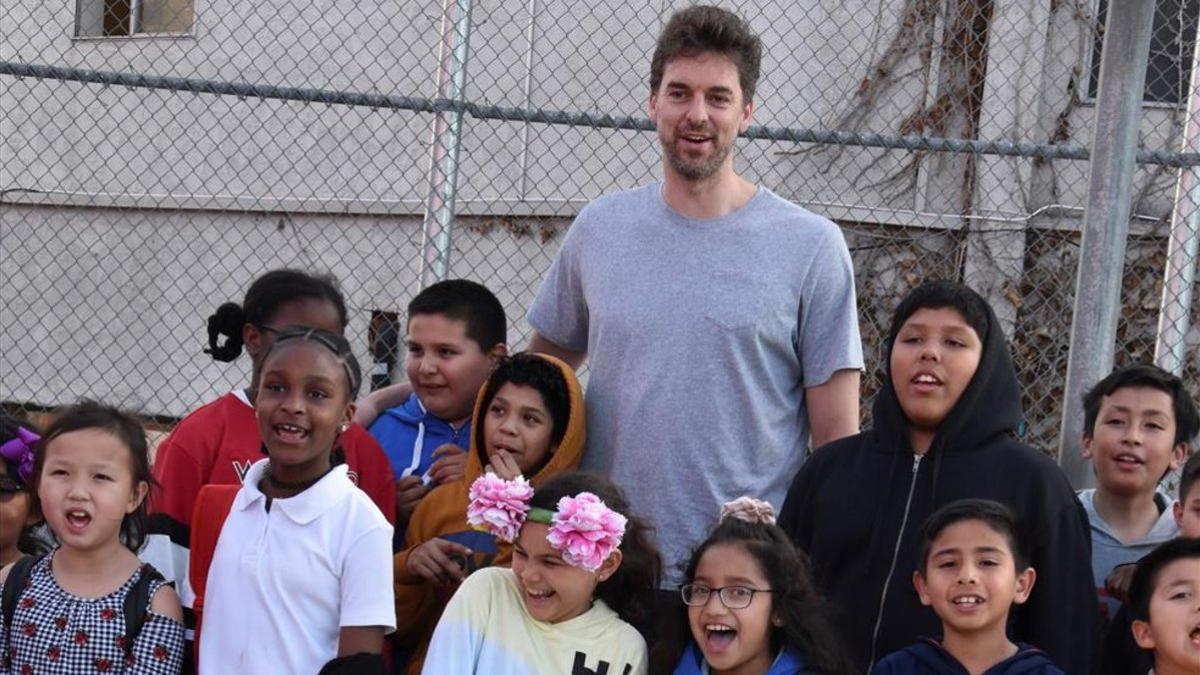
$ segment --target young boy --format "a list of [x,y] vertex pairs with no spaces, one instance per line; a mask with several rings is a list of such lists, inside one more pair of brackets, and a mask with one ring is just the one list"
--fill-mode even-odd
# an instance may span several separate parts
[[942,623],[942,641],[927,639],[884,658],[871,672],[875,675],[986,673],[993,675],[1012,673],[1051,675],[1063,675],[1044,653],[1028,645],[1014,644],[1007,635],[1006,624],[1012,606],[1022,604],[1028,599],[1036,578],[1018,534],[1016,518],[1006,506],[990,500],[964,499],[943,506],[926,521],[922,530],[913,582],[922,604],[931,607]]
[[1200,426],[1200,416],[1181,379],[1153,365],[1137,364],[1115,370],[1084,395],[1085,427],[1083,438],[1083,455],[1092,459],[1097,488],[1078,492],[1090,522],[1092,546],[1092,569],[1105,623],[1114,617],[1127,588],[1133,563],[1160,544],[1176,536],[1178,531],[1169,498],[1157,490],[1164,475],[1178,468],[1188,453],[1189,444]]
[[1141,560],[1131,583],[1129,602],[1133,619],[1132,632],[1139,646],[1153,653],[1153,675],[1194,675],[1200,671],[1200,538],[1178,538],[1160,546]]
[[[1122,605],[1107,629],[1103,644],[1098,675],[1127,675],[1131,673],[1145,673],[1152,665],[1151,654],[1138,646],[1131,629],[1132,621],[1130,607],[1127,603]],[[1200,538],[1200,453],[1193,453],[1184,465],[1180,476],[1178,500],[1174,503],[1173,513],[1180,537]],[[1129,565],[1130,570],[1136,570],[1137,565]]]
[[511,566],[512,546],[466,525],[470,485],[488,469],[509,480],[523,474],[535,488],[550,477],[576,468],[583,456],[586,428],[582,391],[571,367],[552,357],[520,352],[499,362],[479,393],[474,414],[464,474],[459,480],[438,486],[418,505],[411,518],[402,550],[393,557],[397,624],[396,638],[401,649],[413,655],[406,672],[420,674],[424,653],[445,605],[465,575],[483,566]]
[[433,284],[418,293],[408,305],[406,374],[413,391],[402,404],[384,411],[368,430],[378,440],[390,462],[397,481],[396,544],[402,543],[405,526],[417,504],[433,486],[453,482],[461,477],[466,461],[465,449],[471,432],[471,411],[480,388],[499,359],[506,354],[506,316],[500,302],[486,287],[468,280],[447,280]]
[[818,449],[800,469],[781,511],[780,523],[811,559],[817,583],[836,606],[843,637],[864,670],[880,658],[940,629],[935,616],[923,607],[909,580],[907,561],[915,559],[918,525],[940,506],[964,497],[997,500],[1018,514],[1022,531],[1029,533],[1029,560],[1042,579],[1026,603],[1013,610],[1012,637],[1043,649],[1066,673],[1090,673],[1098,629],[1095,589],[1091,576],[1086,517],[1059,467],[1046,455],[1015,440],[1021,419],[1020,390],[1002,330],[986,301],[966,286],[937,280],[913,289],[895,311],[889,336],[886,383],[874,400],[872,428]]

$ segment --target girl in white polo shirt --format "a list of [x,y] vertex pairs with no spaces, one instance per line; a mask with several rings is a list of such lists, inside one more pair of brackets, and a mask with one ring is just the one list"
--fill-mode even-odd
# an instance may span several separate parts
[[[318,329],[294,329],[281,332],[261,363],[255,410],[267,458],[253,464],[240,487],[206,486],[198,499],[195,518],[218,518],[227,510],[209,565],[197,557],[205,555],[193,532],[191,579],[203,617],[197,640],[199,673],[258,674],[327,672],[383,672],[382,647],[384,635],[395,627],[391,561],[392,528],[377,507],[348,477],[338,439],[351,421],[362,373],[344,337]],[[221,507],[215,493],[237,490]]]

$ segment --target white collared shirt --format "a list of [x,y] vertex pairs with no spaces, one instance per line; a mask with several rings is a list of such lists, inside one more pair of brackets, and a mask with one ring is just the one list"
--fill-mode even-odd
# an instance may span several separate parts
[[340,628],[358,626],[384,626],[389,633],[395,626],[391,544],[392,528],[372,501],[350,481],[345,464],[337,467],[310,488],[291,498],[273,500],[268,513],[265,496],[257,486],[269,461],[264,458],[250,468],[221,530],[208,576],[199,662],[200,674],[289,674],[317,673],[325,663],[336,657]]

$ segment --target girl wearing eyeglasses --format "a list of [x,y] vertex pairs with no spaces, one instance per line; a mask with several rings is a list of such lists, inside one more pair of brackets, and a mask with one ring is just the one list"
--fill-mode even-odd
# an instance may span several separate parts
[[677,675],[731,673],[781,675],[813,673],[847,675],[856,672],[826,614],[826,606],[815,591],[806,558],[796,550],[784,532],[774,524],[774,512],[770,504],[744,496],[723,506],[720,521],[706,540],[695,550],[686,568],[686,583],[680,588],[683,607],[670,616],[660,631],[661,639],[655,649],[653,672],[673,672]]

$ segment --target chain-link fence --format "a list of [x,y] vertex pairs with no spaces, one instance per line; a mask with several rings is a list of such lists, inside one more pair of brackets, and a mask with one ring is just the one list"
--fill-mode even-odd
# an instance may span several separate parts
[[[333,3],[209,0],[6,0],[0,14],[0,402],[23,407],[48,407],[88,394],[171,419],[248,380],[249,363],[218,364],[203,353],[206,317],[223,301],[239,299],[254,276],[279,265],[328,270],[340,278],[352,309],[349,333],[363,360],[395,364],[395,354],[372,354],[372,338],[404,320],[403,307],[424,281],[443,275],[480,280],[495,291],[510,313],[512,345],[524,345],[529,331],[523,316],[575,213],[597,195],[657,180],[661,153],[645,115],[650,52],[666,15],[685,2],[549,2],[545,0],[469,0]],[[1010,337],[1026,399],[1027,440],[1050,451],[1057,446],[1096,101],[1106,0],[760,0],[722,3],[746,17],[766,47],[752,130],[739,144],[736,166],[744,175],[843,225],[855,262],[867,366],[864,401],[878,388],[881,344],[890,313],[907,289],[933,276],[965,279],[991,299]],[[1197,200],[1176,186],[1197,158],[1180,152],[1185,135],[1199,0],[1158,0],[1148,67],[1116,349],[1117,364],[1154,358],[1172,223],[1192,216]],[[1200,379],[1200,298],[1187,266],[1175,266],[1167,302],[1193,297],[1171,337],[1194,392]]]

